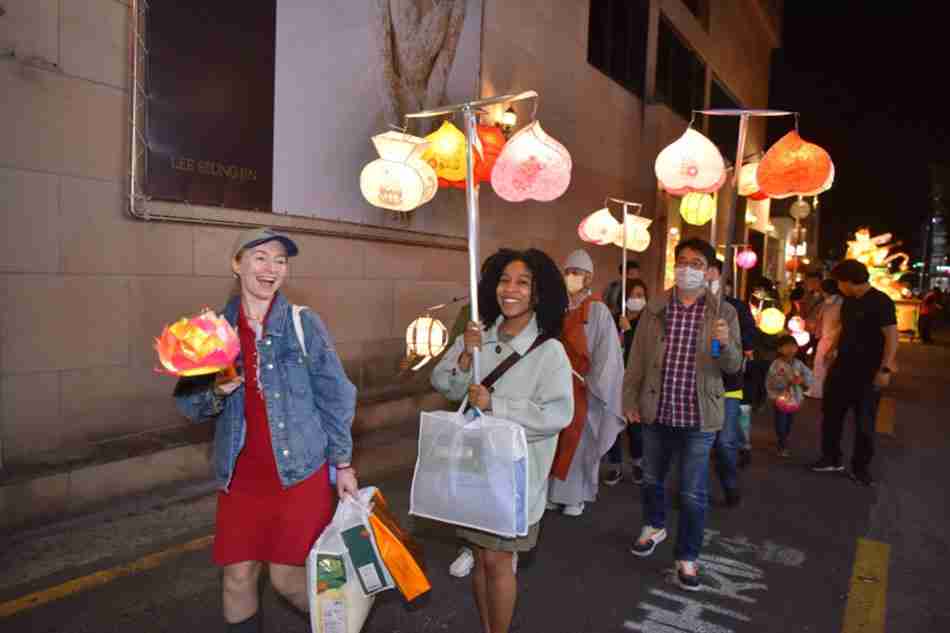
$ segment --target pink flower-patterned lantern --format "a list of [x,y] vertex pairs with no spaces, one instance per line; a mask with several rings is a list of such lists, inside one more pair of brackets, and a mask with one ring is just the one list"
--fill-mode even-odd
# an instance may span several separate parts
[[562,195],[568,188],[571,177],[572,161],[569,153],[563,145],[548,135],[541,127],[538,121],[534,121],[514,134],[503,148],[491,174],[491,183],[494,190],[501,198],[513,202],[518,202],[530,199],[541,201],[551,201]]
[[680,196],[693,192],[704,193],[713,193],[719,190],[725,182],[726,178],[725,162],[717,147],[707,137],[689,127],[680,138],[662,150],[655,161],[655,173],[661,188],[673,195]]
[[756,266],[757,260],[756,252],[748,248],[745,248],[736,255],[736,265],[743,269],[750,269]]
[[800,410],[801,404],[799,400],[791,390],[787,390],[776,398],[775,402],[775,406],[780,412],[787,413],[794,413]]

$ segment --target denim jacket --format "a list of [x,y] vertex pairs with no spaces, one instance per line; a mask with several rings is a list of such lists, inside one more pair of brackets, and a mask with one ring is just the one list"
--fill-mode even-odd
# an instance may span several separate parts
[[[286,488],[309,477],[328,460],[333,464],[350,462],[352,452],[351,427],[355,412],[356,390],[346,375],[327,331],[320,318],[310,310],[302,310],[301,317],[307,354],[301,348],[294,329],[291,304],[279,292],[275,297],[261,337],[257,342],[260,385],[264,392],[272,445],[281,483]],[[228,489],[238,456],[244,446],[246,434],[244,407],[245,387],[242,383],[230,396],[220,397],[213,392],[214,379],[213,375],[181,379],[176,386],[175,397],[179,410],[194,423],[216,418],[214,449],[215,476],[222,490]],[[236,328],[240,297],[234,297],[225,307],[223,317]]]

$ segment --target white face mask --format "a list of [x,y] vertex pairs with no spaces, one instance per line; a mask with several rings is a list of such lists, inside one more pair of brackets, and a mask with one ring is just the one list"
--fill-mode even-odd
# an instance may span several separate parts
[[575,294],[581,291],[584,286],[584,279],[583,275],[569,274],[564,276],[567,289],[570,294]]
[[626,302],[626,309],[632,312],[639,312],[643,310],[646,304],[645,298],[635,297],[629,297]]
[[721,286],[720,280],[713,280],[709,281],[709,290],[714,294],[718,294]]
[[676,285],[680,290],[692,291],[702,288],[705,283],[705,271],[699,270],[695,270],[686,266],[675,268]]

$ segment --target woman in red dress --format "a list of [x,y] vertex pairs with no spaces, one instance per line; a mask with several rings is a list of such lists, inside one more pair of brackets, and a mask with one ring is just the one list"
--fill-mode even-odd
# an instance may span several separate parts
[[[223,567],[223,613],[232,633],[257,633],[260,629],[258,580],[265,562],[274,588],[300,610],[308,611],[305,562],[309,549],[332,518],[337,496],[357,493],[356,473],[350,464],[352,449],[350,430],[355,409],[356,390],[348,380],[320,318],[308,310],[299,312],[300,334],[294,323],[294,308],[279,291],[288,274],[288,259],[299,252],[292,239],[265,228],[243,232],[236,244],[231,265],[240,285],[240,296],[231,299],[223,315],[236,328],[240,338],[239,375],[220,375],[214,380],[200,378],[182,379],[176,389],[178,407],[195,422],[215,418],[215,470],[220,485],[213,556],[215,563]],[[337,472],[336,491],[331,487],[329,473],[331,465]]]

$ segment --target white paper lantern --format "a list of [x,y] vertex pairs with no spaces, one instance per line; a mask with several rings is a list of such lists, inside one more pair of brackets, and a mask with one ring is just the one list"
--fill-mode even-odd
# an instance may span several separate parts
[[386,133],[374,136],[372,140],[380,157],[366,165],[360,174],[360,188],[365,199],[374,206],[391,210],[405,212],[411,211],[432,199],[437,191],[438,180],[434,170],[420,158],[428,145],[427,140],[414,136],[391,131]]
[[602,208],[583,219],[578,227],[578,235],[583,241],[599,245],[605,245],[612,242],[621,226],[620,222],[618,222],[607,208]]
[[810,339],[810,334],[806,331],[800,331],[796,332],[792,332],[792,336],[796,341],[799,347],[804,347],[809,343]]
[[674,195],[681,196],[691,192],[712,193],[718,191],[726,181],[725,162],[718,149],[709,139],[692,128],[688,128],[680,138],[661,151],[655,162],[655,172],[661,188]]
[[[626,219],[626,248],[636,252],[643,252],[648,248],[651,242],[651,237],[647,229],[653,221],[639,216],[627,214]],[[613,243],[618,246],[623,247],[624,243],[624,230],[621,224],[617,229],[617,233]]]
[[417,370],[444,351],[448,340],[448,331],[443,322],[426,315],[416,319],[407,327],[406,334],[407,357],[411,359],[417,359],[421,357],[421,362],[413,367],[413,371]]

